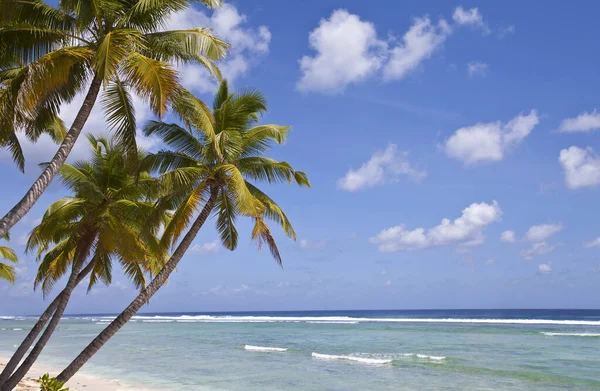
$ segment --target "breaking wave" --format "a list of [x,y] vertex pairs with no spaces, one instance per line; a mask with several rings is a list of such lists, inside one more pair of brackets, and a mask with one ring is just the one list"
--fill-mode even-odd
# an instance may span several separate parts
[[583,337],[600,337],[600,333],[575,333],[555,332],[542,332],[540,333],[546,336],[564,336]]
[[144,322],[177,322],[188,323],[192,322],[203,323],[272,323],[276,322],[303,323],[336,323],[345,324],[368,323],[455,323],[478,324],[497,324],[520,325],[552,325],[575,326],[600,326],[600,321],[596,320],[565,320],[543,319],[485,319],[463,318],[373,318],[338,316],[324,316],[320,317],[302,316],[238,316],[192,315],[171,316],[167,315],[146,316],[139,315],[132,319]]
[[266,352],[284,352],[288,350],[287,348],[271,347],[256,346],[250,345],[246,345],[245,344],[244,349],[249,351]]

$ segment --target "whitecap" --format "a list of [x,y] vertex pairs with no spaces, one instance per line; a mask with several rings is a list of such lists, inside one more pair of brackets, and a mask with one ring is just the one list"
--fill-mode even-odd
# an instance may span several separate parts
[[391,363],[394,360],[390,359],[383,359],[363,357],[358,356],[346,355],[334,355],[324,354],[312,352],[311,356],[314,358],[324,360],[344,360],[362,363],[364,364],[379,365]]
[[249,351],[268,352],[283,352],[287,351],[287,348],[271,347],[256,346],[250,345],[246,345],[245,344],[244,349]]
[[433,356],[421,354],[416,354],[416,357],[421,359],[425,359],[439,361],[444,360],[447,358],[444,356]]
[[168,320],[182,322],[234,323],[257,323],[288,322],[293,323],[302,322],[309,323],[307,322],[356,323],[456,323],[479,324],[512,324],[535,325],[556,325],[571,326],[575,325],[590,326],[600,326],[600,321],[596,320],[565,320],[543,319],[496,319],[492,318],[486,319],[460,318],[370,318],[339,316],[288,316],[241,316],[191,315],[169,316],[168,315],[146,316],[140,315],[133,318],[134,320],[149,321]]
[[575,333],[555,332],[542,332],[540,333],[546,336],[567,336],[586,337],[600,337],[600,333]]

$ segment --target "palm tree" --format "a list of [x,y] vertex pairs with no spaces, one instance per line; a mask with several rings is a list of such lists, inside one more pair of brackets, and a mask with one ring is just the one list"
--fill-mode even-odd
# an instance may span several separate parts
[[[258,91],[247,91],[237,94],[229,94],[227,82],[222,82],[214,101],[212,122],[199,124],[191,122],[187,130],[178,125],[152,121],[145,127],[145,134],[157,134],[176,151],[165,150],[149,156],[144,162],[149,168],[162,172],[161,179],[165,188],[188,189],[184,194],[176,190],[171,195],[179,200],[180,206],[175,212],[161,239],[164,245],[174,245],[180,233],[194,220],[190,228],[160,272],[120,315],[114,319],[73,361],[56,379],[66,382],[156,293],[173,271],[211,213],[216,217],[216,226],[224,246],[232,251],[237,247],[238,233],[235,226],[236,216],[247,216],[254,220],[253,238],[259,245],[266,243],[277,262],[281,264],[282,260],[279,251],[265,219],[269,219],[280,225],[288,236],[295,239],[295,233],[287,217],[282,210],[273,200],[251,183],[251,181],[265,181],[270,183],[295,182],[302,186],[310,186],[306,174],[294,170],[287,162],[280,162],[263,156],[273,144],[285,142],[289,127],[274,125],[256,125],[261,114],[267,110],[264,97]],[[199,209],[201,213],[193,219]]]
[[[192,0],[61,0],[57,9],[39,0],[0,0],[0,147],[8,147],[22,171],[25,160],[16,134],[21,130],[33,141],[42,133],[48,133],[56,140],[63,140],[55,155],[25,195],[0,221],[0,237],[6,234],[31,208],[58,172],[72,149],[104,85],[103,106],[108,124],[126,148],[126,152],[134,159],[137,151],[135,137],[135,115],[130,95],[132,91],[146,100],[154,113],[160,117],[164,114],[181,89],[177,73],[170,63],[194,62],[205,66],[213,76],[220,78],[219,70],[213,62],[224,57],[229,45],[212,34],[206,27],[186,30],[160,31],[172,13],[186,8]],[[58,116],[61,104],[71,102],[77,94],[88,91],[68,133]],[[222,0],[198,0],[210,8],[220,6]]]
[[[8,281],[12,284],[15,280],[15,274],[13,266],[8,265],[0,262],[0,278]],[[18,262],[18,259],[15,253],[11,248],[4,246],[0,246],[0,257],[14,263]],[[7,234],[2,237],[2,238],[9,241],[9,235]]]
[[[158,229],[168,222],[169,215],[155,199],[158,182],[147,172],[137,172],[137,168],[127,164],[128,159],[123,146],[102,138],[98,139],[90,135],[88,139],[92,145],[93,155],[90,161],[77,162],[72,165],[65,164],[61,169],[61,180],[72,191],[73,196],[56,201],[46,211],[40,224],[33,229],[27,244],[27,251],[37,249],[38,257],[41,261],[35,281],[35,286],[41,286],[44,294],[48,293],[55,283],[71,269],[66,286],[45,312],[34,328],[37,332],[30,332],[3,372],[6,381],[0,386],[2,390],[13,388],[27,372],[39,355],[60,321],[73,290],[86,276],[90,275],[89,289],[99,281],[109,284],[112,279],[112,265],[115,260],[120,263],[125,273],[140,290],[145,286],[146,274],[155,275],[164,264],[169,254],[161,248],[156,237]],[[20,367],[12,372],[44,326],[51,314],[52,317],[42,335]]]

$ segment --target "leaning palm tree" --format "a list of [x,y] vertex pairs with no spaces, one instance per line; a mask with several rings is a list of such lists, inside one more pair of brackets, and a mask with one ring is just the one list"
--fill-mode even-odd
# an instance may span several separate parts
[[[191,4],[192,0],[60,0],[57,9],[39,0],[0,0],[0,147],[8,147],[19,167],[24,170],[24,159],[17,134],[22,131],[30,140],[35,140],[43,133],[48,133],[57,141],[62,140],[57,152],[25,195],[0,221],[0,237],[8,232],[31,208],[58,172],[72,149],[104,85],[103,107],[107,123],[126,147],[126,152],[134,159],[136,154],[135,137],[136,127],[131,91],[145,99],[154,113],[160,117],[165,113],[182,88],[172,62],[194,62],[205,66],[213,76],[220,78],[219,70],[213,62],[224,57],[229,45],[212,34],[206,27],[183,30],[161,31],[172,13],[183,10]],[[80,93],[85,93],[85,98],[68,132],[58,116],[61,105],[72,101]],[[222,0],[197,0],[210,8],[220,6]]]
[[[168,222],[169,215],[155,199],[158,182],[147,172],[138,172],[136,167],[129,166],[125,150],[121,145],[102,138],[97,139],[90,135],[89,139],[94,152],[91,160],[62,165],[60,176],[63,182],[72,192],[73,196],[56,201],[46,211],[40,224],[33,229],[27,244],[27,251],[37,250],[37,256],[41,261],[35,281],[35,286],[41,286],[45,295],[61,277],[68,275],[68,281],[65,288],[52,303],[11,359],[2,375],[6,379],[0,389],[12,389],[27,372],[39,355],[58,324],[74,288],[89,274],[89,289],[100,280],[109,285],[112,278],[112,264],[116,261],[120,263],[125,273],[141,290],[145,285],[147,275],[156,275],[169,256],[156,239],[157,230]],[[14,370],[50,317],[52,316],[39,340],[20,366]]]
[[[0,278],[8,281],[13,284],[15,280],[15,274],[14,267],[10,265],[0,262]],[[11,248],[4,246],[0,246],[0,259],[5,259],[9,261],[15,263],[19,261],[15,253]],[[10,240],[8,234],[1,237],[6,240]]]
[[216,218],[216,226],[225,247],[234,251],[238,242],[238,233],[234,224],[238,216],[245,216],[254,219],[252,237],[260,245],[266,243],[277,262],[281,264],[282,260],[277,246],[265,220],[269,219],[280,225],[288,236],[295,239],[295,233],[286,215],[276,203],[250,182],[265,181],[270,183],[295,182],[300,185],[309,186],[306,174],[294,170],[287,162],[280,162],[263,156],[270,148],[273,142],[281,143],[285,141],[289,127],[274,125],[256,125],[261,114],[266,111],[266,102],[258,91],[246,91],[239,94],[230,94],[225,81],[220,86],[213,104],[213,118],[211,122],[200,124],[191,122],[187,131],[178,125],[152,121],[145,128],[146,134],[158,134],[174,151],[166,150],[150,156],[144,162],[149,168],[162,172],[161,179],[166,189],[186,189],[186,192],[174,191],[171,196],[179,199],[180,206],[175,212],[161,239],[164,245],[175,245],[178,236],[193,221],[192,225],[161,271],[124,311],[111,322],[74,360],[56,379],[66,382],[157,292],[173,271],[205,222],[212,213]]

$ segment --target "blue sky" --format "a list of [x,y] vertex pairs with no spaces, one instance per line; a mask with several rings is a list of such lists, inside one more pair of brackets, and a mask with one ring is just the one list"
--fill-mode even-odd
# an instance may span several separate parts
[[[312,190],[288,186],[268,187],[269,192],[283,206],[299,234],[295,243],[278,234],[285,265],[282,271],[265,251],[259,252],[249,238],[250,225],[240,222],[240,248],[232,254],[217,245],[214,226],[204,228],[172,278],[143,311],[179,311],[417,308],[597,308],[600,277],[600,229],[596,215],[600,181],[600,133],[598,55],[596,48],[600,28],[595,19],[599,6],[592,1],[566,6],[563,2],[523,3],[420,1],[380,1],[375,5],[357,1],[286,2],[261,0],[230,2],[215,14],[198,7],[173,17],[170,25],[180,27],[210,26],[234,46],[222,69],[235,87],[255,86],[267,95],[270,110],[264,121],[294,126],[287,145],[273,150],[272,157],[286,160],[310,175]],[[4,189],[0,196],[3,213],[16,202],[40,171],[34,164],[49,158],[57,147],[43,138],[37,145],[25,145],[29,163],[25,175],[19,173],[4,151],[0,153]],[[32,255],[22,255],[15,287],[0,282],[0,314],[34,314],[45,307],[40,293],[31,289],[36,266]],[[67,312],[119,312],[136,294],[134,288],[120,275],[110,287],[99,287],[87,295],[84,288],[76,291]],[[13,229],[11,245],[21,254],[24,240],[50,202],[66,194],[57,183],[52,185],[28,216]],[[215,84],[197,67],[180,68],[183,83],[209,101]],[[84,130],[105,133],[101,110],[95,110]],[[136,103],[140,123],[152,117],[139,99]],[[82,138],[73,153],[73,159],[86,156],[86,143]],[[62,110],[67,124],[75,116],[76,102]],[[151,151],[161,147],[157,139],[139,138]]]

